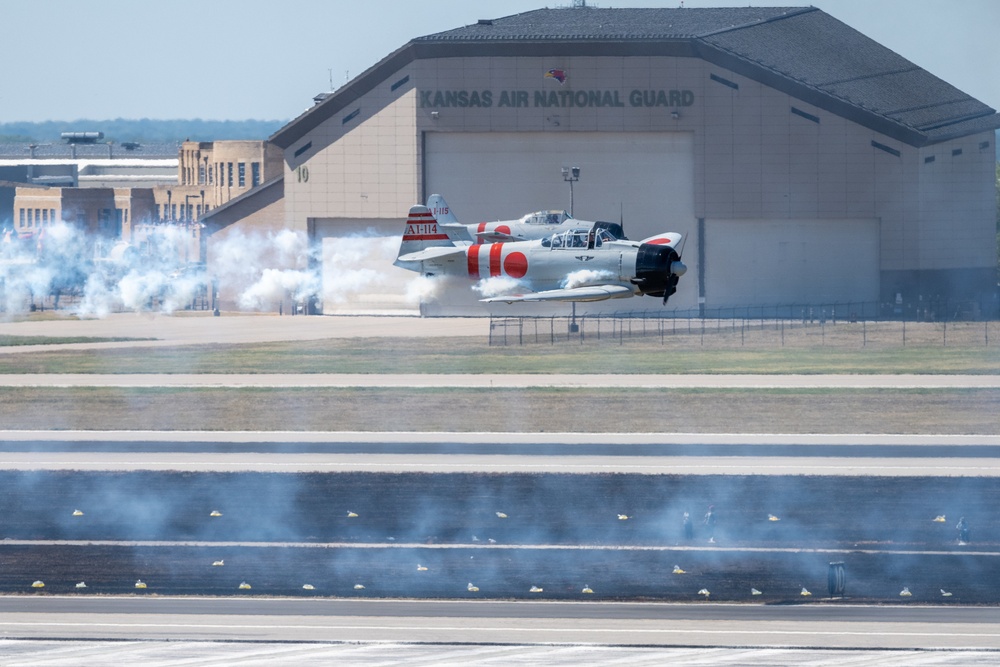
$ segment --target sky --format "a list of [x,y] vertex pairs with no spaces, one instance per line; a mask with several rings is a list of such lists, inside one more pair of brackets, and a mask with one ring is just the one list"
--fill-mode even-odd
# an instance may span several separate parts
[[[571,0],[296,0],[288,4],[273,0],[37,0],[0,0],[0,22],[5,28],[0,45],[0,122],[124,118],[235,120],[290,120],[312,105],[313,95],[342,85],[412,39],[476,22],[479,18],[496,18],[539,8],[571,5]],[[759,6],[816,6],[995,109],[1000,109],[1000,53],[995,46],[1000,28],[1000,0],[740,0],[684,0],[684,7]],[[597,7],[679,7],[681,0],[587,0]]]

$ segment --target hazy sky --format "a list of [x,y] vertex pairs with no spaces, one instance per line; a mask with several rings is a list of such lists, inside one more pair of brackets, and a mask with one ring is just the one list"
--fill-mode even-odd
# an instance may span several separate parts
[[[31,0],[0,0],[0,23],[4,28],[0,51],[0,122],[121,118],[292,119],[312,104],[312,96],[330,88],[331,71],[335,88],[415,37],[451,29],[485,18],[495,18],[543,7],[570,5],[572,0],[293,0]],[[684,0],[685,7],[814,5],[994,108],[1000,108],[1000,51],[996,46],[1000,25],[1000,0],[753,0]],[[608,0],[588,3],[600,7],[678,7],[680,0]]]

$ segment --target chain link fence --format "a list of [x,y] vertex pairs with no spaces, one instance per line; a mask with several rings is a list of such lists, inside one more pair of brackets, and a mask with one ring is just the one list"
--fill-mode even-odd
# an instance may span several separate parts
[[718,348],[751,347],[804,347],[825,346],[845,348],[919,346],[987,347],[1000,344],[1000,321],[924,321],[901,319],[877,319],[863,314],[863,309],[847,310],[847,317],[841,316],[839,307],[800,307],[797,317],[782,317],[777,310],[758,309],[758,314],[752,317],[734,312],[726,318],[717,312],[713,318],[685,311],[672,311],[658,314],[640,313],[547,317],[491,317],[489,340],[491,346],[530,345],[574,343],[582,345],[599,343],[624,345],[631,341],[654,342]]

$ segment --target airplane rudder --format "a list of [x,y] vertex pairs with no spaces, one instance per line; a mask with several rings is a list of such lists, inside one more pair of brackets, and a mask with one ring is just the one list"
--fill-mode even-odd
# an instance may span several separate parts
[[440,224],[457,224],[458,220],[451,208],[443,196],[439,194],[431,194],[427,201],[427,207],[436,218]]
[[403,255],[421,250],[430,247],[446,245],[451,245],[451,241],[446,233],[439,227],[437,219],[427,207],[422,205],[415,205],[410,208],[404,228],[398,255]]

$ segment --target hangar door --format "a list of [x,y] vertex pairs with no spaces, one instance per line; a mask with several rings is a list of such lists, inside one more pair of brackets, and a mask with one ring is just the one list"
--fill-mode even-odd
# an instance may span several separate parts
[[[682,132],[661,133],[633,132],[521,132],[455,133],[429,132],[424,135],[425,194],[440,193],[462,223],[519,218],[529,212],[546,209],[571,209],[576,219],[622,221],[628,237],[636,240],[664,231],[695,232],[693,134]],[[697,291],[692,281],[682,281],[678,293],[672,298],[671,306],[690,307],[696,302]],[[612,310],[649,309],[655,306],[649,298],[614,300]],[[580,167],[579,180],[572,183],[572,207],[570,183],[564,180],[561,168]],[[533,312],[541,312],[546,306],[533,303]],[[599,309],[601,304],[588,304],[587,309]]]
[[705,302],[707,308],[759,305],[769,306],[830,304],[877,300],[879,293],[879,225],[876,219],[743,220],[709,220],[705,221],[704,258]]
[[574,216],[586,220],[623,220],[630,238],[641,238],[664,230],[664,225],[694,222],[693,187],[693,137],[692,133],[497,132],[489,133],[426,133],[425,149],[426,194],[442,193],[462,222],[517,218],[533,210],[570,208],[570,186],[562,176],[561,167],[580,167],[579,180],[573,183]]

